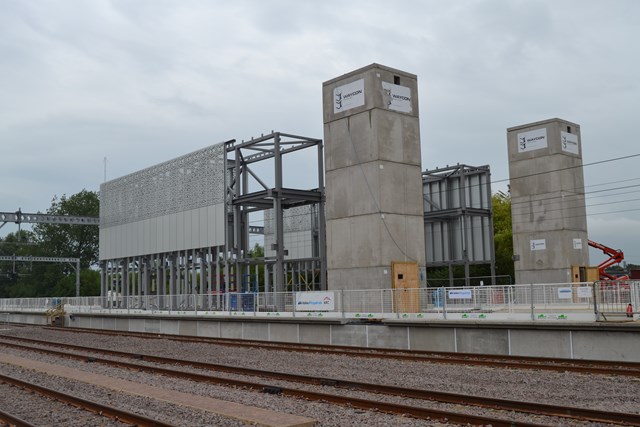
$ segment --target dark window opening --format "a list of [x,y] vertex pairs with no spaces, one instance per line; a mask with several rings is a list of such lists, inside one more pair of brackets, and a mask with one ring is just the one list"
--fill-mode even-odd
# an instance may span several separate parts
[[567,132],[570,133],[571,133],[571,126],[567,126]]
[[400,83],[400,77],[396,75],[394,75],[394,84],[399,85]]
[[403,279],[403,274],[398,274],[398,279],[401,280]]

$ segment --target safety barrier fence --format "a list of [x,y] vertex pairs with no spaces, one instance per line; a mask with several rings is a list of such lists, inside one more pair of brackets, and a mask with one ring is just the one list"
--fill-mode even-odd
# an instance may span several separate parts
[[126,296],[111,293],[104,297],[0,299],[0,312],[43,312],[62,303],[66,313],[98,313],[140,315],[240,316],[326,318],[365,319],[466,320],[542,321],[547,320],[589,321],[623,317],[638,318],[640,302],[640,282],[617,282],[574,283],[405,289],[317,291],[313,292],[189,294],[185,295],[148,295]]

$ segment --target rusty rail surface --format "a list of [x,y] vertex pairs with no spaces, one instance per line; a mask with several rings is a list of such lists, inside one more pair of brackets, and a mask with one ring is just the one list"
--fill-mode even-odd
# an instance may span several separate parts
[[49,388],[27,382],[14,377],[0,374],[0,381],[10,384],[74,406],[78,408],[134,425],[141,426],[175,427],[174,425],[166,423],[127,411],[102,404],[65,393]]
[[[76,351],[82,351],[161,364],[188,366],[200,369],[244,375],[315,385],[330,386],[366,392],[453,404],[458,404],[547,416],[567,418],[597,422],[608,422],[640,426],[640,415],[544,404],[483,397],[420,389],[414,389],[323,377],[318,377],[271,371],[163,357],[159,356],[80,346],[26,338],[0,336],[0,339],[26,342],[39,345],[53,346]],[[148,371],[171,376],[199,381],[257,389],[308,398],[312,400],[326,400],[341,404],[362,405],[357,407],[367,408],[365,401],[359,398],[357,402],[347,402],[345,397],[284,388],[270,385],[215,377],[213,376],[148,366],[129,362],[98,358],[91,356],[3,342],[4,344],[32,351],[40,351],[55,355],[93,362],[98,362],[130,369]],[[379,401],[373,401],[368,408],[380,408],[381,404],[390,405]],[[403,406],[398,412],[388,409],[393,413],[407,413],[407,406]]]
[[0,409],[0,424],[4,426],[15,427],[36,427],[35,425],[23,420],[20,418],[14,415]]

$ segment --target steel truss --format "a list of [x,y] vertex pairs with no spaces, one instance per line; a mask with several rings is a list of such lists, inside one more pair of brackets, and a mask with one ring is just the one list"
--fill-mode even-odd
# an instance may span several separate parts
[[[318,289],[326,289],[326,248],[325,244],[323,140],[276,132],[268,135],[242,142],[231,141],[226,143],[225,170],[225,201],[228,217],[225,240],[225,261],[229,271],[234,270],[236,277],[244,277],[255,263],[249,256],[249,234],[253,232],[264,233],[264,228],[258,229],[249,225],[248,220],[249,213],[273,209],[275,222],[275,244],[271,247],[275,252],[275,259],[264,258],[265,278],[265,291],[284,292],[287,281],[284,272],[299,271],[301,265],[312,265],[311,269],[319,272]],[[317,216],[314,233],[313,256],[309,258],[285,261],[287,250],[284,245],[284,211],[296,207],[309,205]],[[317,188],[309,190],[283,187],[283,156],[296,151],[313,148],[317,149]],[[251,168],[254,164],[268,159],[273,159],[275,186],[271,187]],[[250,191],[250,180],[257,184],[258,191]]]
[[73,216],[57,215],[53,215],[37,213],[23,213],[20,209],[15,212],[0,212],[0,229],[8,222],[13,222],[17,224],[26,223],[37,223],[77,225],[99,225],[100,221],[99,217]]

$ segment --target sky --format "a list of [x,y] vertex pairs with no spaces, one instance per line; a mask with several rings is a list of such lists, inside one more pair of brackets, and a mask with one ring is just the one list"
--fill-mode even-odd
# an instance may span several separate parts
[[[273,130],[317,138],[323,138],[321,83],[374,62],[418,75],[422,168],[427,170],[459,163],[491,166],[493,191],[506,190],[508,175],[506,128],[556,117],[581,125],[589,239],[624,250],[627,262],[640,264],[640,170],[640,146],[635,128],[640,115],[640,1],[630,0],[573,0],[337,1],[77,0],[0,0],[0,212],[45,212],[54,196],[72,195],[84,189],[97,191],[101,183],[222,141],[250,139]],[[306,170],[301,166],[288,172],[304,182]],[[0,237],[18,229],[13,223],[0,229]],[[602,262],[607,257],[592,251],[591,264]]]

